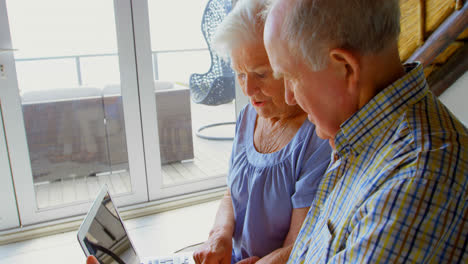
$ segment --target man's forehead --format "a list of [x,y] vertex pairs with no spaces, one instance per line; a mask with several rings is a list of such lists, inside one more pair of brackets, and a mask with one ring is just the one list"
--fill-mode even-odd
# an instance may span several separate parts
[[276,79],[280,79],[284,77],[283,73],[274,71],[273,73],[273,77]]
[[277,59],[275,62],[271,62],[271,64],[273,72],[274,77],[278,79],[281,78],[285,76],[289,76],[291,75],[288,70],[288,65],[283,62],[286,62],[282,59],[278,58]]
[[275,76],[289,78],[297,76],[295,71],[296,71],[300,64],[295,57],[289,51],[285,46],[280,44],[278,49],[272,51],[271,56],[269,56],[272,69]]
[[283,26],[285,17],[285,13],[288,12],[287,7],[291,5],[285,0],[275,0],[270,9],[266,18],[264,30],[264,41],[266,45],[270,42],[275,42],[279,40],[284,40],[286,36],[284,35],[283,30]]
[[291,11],[291,7],[293,6],[294,0],[272,0],[269,5],[269,15],[272,14],[274,14],[278,19],[282,20],[284,19],[286,14]]
[[288,12],[292,4],[293,0],[270,0],[271,6],[266,20],[264,32],[264,40],[269,59],[275,76],[279,76],[290,75],[289,71],[291,59],[291,55],[288,48],[289,44],[285,37],[286,37],[283,33],[283,25],[285,17],[285,13]]

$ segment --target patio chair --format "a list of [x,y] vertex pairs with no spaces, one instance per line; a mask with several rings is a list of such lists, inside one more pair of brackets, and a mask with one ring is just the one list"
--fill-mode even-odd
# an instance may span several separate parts
[[[204,11],[201,24],[201,29],[209,50],[211,59],[211,66],[207,73],[201,74],[195,73],[190,76],[190,88],[192,101],[198,104],[202,104],[206,105],[215,106],[232,102],[235,97],[235,76],[234,72],[230,67],[229,62],[223,60],[216,54],[212,51],[211,42],[215,31],[218,26],[230,11],[232,7],[231,0],[209,0]],[[201,138],[215,140],[229,140],[234,139],[231,137],[214,137],[201,134],[201,131],[208,128],[218,126],[235,124],[235,122],[224,122],[206,125],[201,127],[197,130],[196,135]]]
[[[194,158],[193,145],[192,126],[189,89],[186,87],[175,85],[171,82],[166,82],[157,80],[154,83],[157,114],[157,119],[160,143],[160,155],[162,164],[166,164]],[[103,87],[103,94],[104,114],[106,118],[106,134],[108,135],[109,155],[109,159],[113,170],[128,169],[128,158],[126,138],[124,120],[123,107],[121,95],[121,87],[118,83]]]
[[29,147],[29,152],[34,182],[51,182],[76,176],[83,177],[109,171],[108,146],[104,123],[104,116],[101,89],[94,87],[81,87],[36,90],[24,92],[21,97],[25,125],[25,129]]

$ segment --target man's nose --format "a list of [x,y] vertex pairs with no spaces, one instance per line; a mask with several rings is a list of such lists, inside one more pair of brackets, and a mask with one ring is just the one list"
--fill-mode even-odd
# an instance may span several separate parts
[[295,94],[294,96],[293,88],[290,82],[286,80],[284,81],[285,89],[285,100],[288,105],[296,105],[297,103],[295,99]]

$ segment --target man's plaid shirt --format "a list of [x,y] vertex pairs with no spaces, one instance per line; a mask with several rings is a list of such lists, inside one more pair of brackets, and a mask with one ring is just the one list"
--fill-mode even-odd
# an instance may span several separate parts
[[405,64],[407,74],[382,91],[343,124],[335,139],[336,150],[309,212],[296,241],[288,263],[452,263],[468,263],[468,209],[467,205],[468,161],[468,131],[428,89],[421,64]]

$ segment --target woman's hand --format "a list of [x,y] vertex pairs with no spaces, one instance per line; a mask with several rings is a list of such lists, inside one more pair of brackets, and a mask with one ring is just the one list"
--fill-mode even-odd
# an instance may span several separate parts
[[98,260],[93,256],[92,255],[88,257],[86,263],[87,264],[99,264]]
[[224,232],[220,231],[219,232],[215,231],[210,236],[208,240],[203,244],[201,248],[194,252],[193,256],[195,263],[200,264],[219,264],[217,263],[226,264],[231,264],[232,244],[232,237]]

